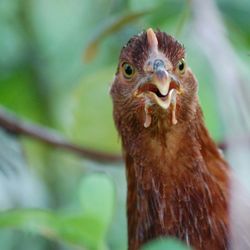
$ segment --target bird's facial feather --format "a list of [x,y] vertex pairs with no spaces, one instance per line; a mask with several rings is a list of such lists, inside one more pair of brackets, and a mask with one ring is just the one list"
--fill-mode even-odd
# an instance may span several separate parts
[[[111,94],[116,105],[122,105],[127,111],[136,113],[140,112],[144,112],[144,127],[149,127],[151,124],[152,116],[162,116],[162,114],[171,115],[172,125],[176,124],[178,119],[176,115],[180,106],[185,105],[185,96],[189,94],[190,89],[196,93],[196,80],[190,77],[191,72],[187,67],[185,61],[185,52],[183,46],[172,37],[161,31],[154,32],[152,29],[148,29],[147,31],[130,39],[126,46],[124,46],[121,52],[118,68],[114,82],[111,89]],[[193,84],[194,86],[188,86]]]

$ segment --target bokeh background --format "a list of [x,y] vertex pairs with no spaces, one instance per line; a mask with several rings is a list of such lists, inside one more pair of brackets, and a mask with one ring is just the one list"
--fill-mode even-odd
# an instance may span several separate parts
[[[51,128],[75,144],[81,145],[89,149],[115,154],[121,154],[120,142],[112,120],[112,106],[109,89],[116,70],[120,50],[130,37],[149,27],[158,28],[173,35],[185,45],[188,63],[199,80],[199,94],[207,125],[214,139],[218,142],[224,142],[225,130],[219,109],[216,76],[213,69],[213,63],[205,54],[194,29],[193,1],[175,0],[155,1],[143,0],[0,0],[0,104],[2,108],[17,115],[23,120]],[[0,216],[0,249],[35,250],[100,249],[123,250],[127,249],[125,203],[126,187],[124,167],[123,163],[101,163],[86,159],[66,150],[57,149],[25,136],[17,136],[0,127]],[[249,73],[250,61],[250,0],[216,0],[216,6],[226,32],[225,37],[235,52],[239,61],[239,69]],[[218,55],[214,54],[215,62]],[[209,36],[215,36],[212,31]]]

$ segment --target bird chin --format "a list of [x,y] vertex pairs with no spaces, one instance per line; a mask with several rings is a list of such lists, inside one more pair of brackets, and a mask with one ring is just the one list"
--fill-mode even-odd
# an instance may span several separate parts
[[172,107],[171,111],[172,119],[172,123],[173,125],[177,124],[176,113],[176,97],[177,93],[176,89],[171,89],[167,95],[163,97],[159,97],[156,93],[149,91],[143,93],[145,98],[145,107],[144,105],[145,116],[144,127],[147,128],[151,125],[152,117],[152,110],[151,105],[152,107],[155,103],[157,105],[164,110],[168,110],[170,106]]
[[144,94],[146,98],[146,105],[152,106],[150,105],[155,104],[156,104],[160,107],[165,110],[167,110],[171,104],[176,104],[176,99],[177,91],[175,89],[171,89],[167,95],[162,97],[157,96],[154,92],[148,91],[144,93]]

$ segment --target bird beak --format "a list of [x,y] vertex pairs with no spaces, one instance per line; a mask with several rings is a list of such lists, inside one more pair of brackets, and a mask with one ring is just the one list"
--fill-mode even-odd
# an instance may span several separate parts
[[171,103],[176,104],[176,96],[181,93],[181,88],[179,82],[179,81],[174,80],[172,76],[164,69],[157,69],[153,75],[152,84],[155,85],[158,90],[155,94],[155,92],[150,92],[148,93],[155,103],[157,103],[160,107],[164,109],[168,109]]
[[156,59],[153,64],[153,73],[152,82],[157,88],[162,96],[166,96],[172,89],[175,89],[179,94],[181,91],[181,87],[179,81],[170,73],[165,69],[165,66],[163,61],[159,59]]
[[139,84],[139,86],[136,90],[135,95],[138,97],[144,96],[144,97],[148,98],[162,108],[166,110],[170,105],[171,103],[175,103],[176,101],[176,95],[182,93],[182,89],[180,84],[178,80],[174,78],[174,76],[169,73],[166,69],[161,67],[157,67],[154,71],[152,75]]
[[167,110],[170,104],[176,102],[176,95],[182,92],[180,83],[179,82],[174,75],[167,71],[164,62],[160,59],[156,59],[150,63],[151,67],[150,72],[150,76],[142,80],[137,87],[135,92],[135,96],[139,97],[143,96],[149,99],[160,106],[162,108]]

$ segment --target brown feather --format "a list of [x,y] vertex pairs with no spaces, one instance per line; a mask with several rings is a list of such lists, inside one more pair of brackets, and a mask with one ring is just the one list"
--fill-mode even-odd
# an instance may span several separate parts
[[[119,67],[111,91],[114,107],[114,119],[118,130],[121,137],[126,164],[127,182],[128,186],[127,205],[129,250],[137,250],[143,243],[160,236],[173,236],[178,238],[197,249],[208,249],[219,250],[228,248],[228,203],[229,169],[227,165],[210,136],[205,126],[197,95],[197,82],[189,68],[181,80],[185,93],[177,98],[177,107],[176,111],[178,122],[175,126],[171,122],[171,112],[163,112],[158,106],[152,106],[152,122],[149,128],[143,127],[143,121],[145,117],[143,100],[134,98],[131,94],[136,84],[145,74],[143,67],[149,55],[149,51],[146,33],[140,35],[133,37],[122,50],[120,57],[120,62],[127,61],[134,65],[138,73],[132,82],[126,82],[122,77]],[[159,49],[171,63],[173,72],[175,72],[175,66],[185,54],[183,46],[170,36],[157,30],[156,34]]]

